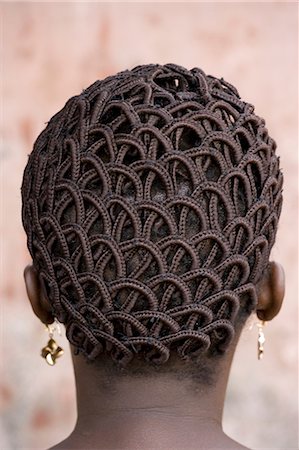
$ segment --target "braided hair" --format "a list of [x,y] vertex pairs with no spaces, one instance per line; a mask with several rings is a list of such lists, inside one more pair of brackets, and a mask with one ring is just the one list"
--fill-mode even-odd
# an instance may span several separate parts
[[234,87],[222,79],[206,75],[199,67],[189,70],[174,64],[150,64],[139,66],[95,82],[80,94],[69,99],[61,111],[54,115],[35,142],[24,173],[22,188],[22,218],[30,253],[55,317],[65,325],[67,338],[75,348],[75,354],[83,353],[90,362],[106,354],[123,367],[133,359],[146,360],[149,365],[163,365],[173,352],[183,360],[198,360],[205,355],[223,354],[233,339],[238,323],[255,309],[257,303],[256,284],[269,264],[269,254],[274,242],[282,203],[282,175],[275,152],[276,144],[269,136],[263,119],[254,114],[254,106],[243,101]]

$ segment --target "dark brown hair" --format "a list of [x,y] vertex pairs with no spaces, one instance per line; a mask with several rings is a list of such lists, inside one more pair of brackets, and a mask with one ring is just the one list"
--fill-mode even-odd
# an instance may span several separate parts
[[224,80],[209,76],[197,67],[191,70],[172,64],[151,64],[136,67],[94,83],[80,94],[69,99],[62,110],[54,115],[36,141],[24,173],[22,188],[22,219],[28,238],[28,247],[55,316],[64,323],[69,341],[91,361],[108,353],[113,360],[126,365],[134,356],[158,364],[166,363],[173,349],[184,360],[222,353],[229,346],[240,318],[247,317],[256,305],[256,284],[269,263],[269,254],[274,242],[281,208],[282,177],[278,158],[275,154],[276,144],[269,136],[263,119],[254,114],[254,106],[241,100],[237,90]]

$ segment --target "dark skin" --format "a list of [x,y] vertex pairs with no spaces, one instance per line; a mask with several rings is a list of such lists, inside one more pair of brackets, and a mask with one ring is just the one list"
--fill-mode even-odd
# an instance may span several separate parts
[[[50,449],[141,450],[245,449],[245,447],[226,436],[222,429],[222,417],[226,388],[232,360],[241,330],[239,330],[229,350],[214,365],[213,370],[217,375],[212,384],[204,383],[184,373],[183,363],[175,357],[165,370],[132,376],[125,368],[121,373],[114,369],[111,360],[103,357],[96,365],[88,364],[82,355],[73,356],[73,348],[71,344],[76,381],[78,418],[75,428],[69,437]],[[271,262],[268,269],[256,287],[258,296],[257,315],[259,319],[267,321],[272,320],[280,310],[284,295],[285,283],[284,271],[281,265],[275,262]],[[32,265],[25,267],[24,275],[27,293],[34,312],[44,324],[51,324],[54,319],[46,296],[39,281],[39,277]],[[138,368],[138,361],[133,366]]]

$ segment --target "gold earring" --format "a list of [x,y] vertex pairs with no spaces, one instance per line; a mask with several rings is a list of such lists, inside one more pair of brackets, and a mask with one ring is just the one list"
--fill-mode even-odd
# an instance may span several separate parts
[[56,359],[61,356],[63,355],[64,351],[61,347],[57,345],[56,341],[53,338],[54,332],[56,329],[61,336],[61,333],[59,325],[57,320],[55,317],[54,323],[46,326],[46,330],[47,330],[49,334],[49,338],[48,342],[46,346],[42,348],[41,352],[41,356],[45,359],[48,364],[52,366],[56,363]]
[[258,329],[258,346],[257,344],[258,350],[258,360],[260,360],[263,358],[264,354],[264,350],[265,336],[263,331],[263,327],[267,324],[266,323],[265,321],[261,321],[260,323],[257,323]]

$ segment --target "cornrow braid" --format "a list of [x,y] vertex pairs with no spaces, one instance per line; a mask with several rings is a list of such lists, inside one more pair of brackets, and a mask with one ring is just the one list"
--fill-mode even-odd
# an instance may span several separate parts
[[197,68],[189,70],[174,64],[150,64],[135,67],[94,83],[80,94],[69,99],[61,111],[54,115],[36,141],[24,172],[22,188],[22,217],[28,240],[28,247],[55,316],[65,325],[67,338],[76,347],[76,354],[83,353],[91,362],[105,353],[124,367],[133,357],[157,364],[165,363],[174,349],[182,360],[196,360],[203,356],[223,353],[231,342],[240,317],[249,315],[257,303],[255,285],[269,264],[269,254],[274,242],[282,203],[282,178],[274,140],[269,137],[264,120],[254,114],[254,106],[241,100],[237,90],[224,80],[209,76]]

